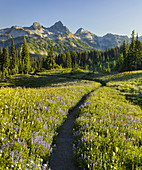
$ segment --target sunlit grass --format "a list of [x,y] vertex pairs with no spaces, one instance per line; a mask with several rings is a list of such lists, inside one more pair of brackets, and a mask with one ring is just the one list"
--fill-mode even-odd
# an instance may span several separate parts
[[121,170],[126,169],[142,169],[142,110],[138,105],[134,105],[130,102],[118,91],[114,88],[107,87],[103,87],[93,94],[80,109],[78,117],[76,121],[74,132],[75,137],[74,144],[74,151],[75,159],[81,169],[85,168],[86,169],[117,169]]
[[69,85],[60,84],[60,87],[53,87],[31,88],[6,88],[2,87],[0,90],[0,169],[9,169],[13,168],[18,169],[38,169],[42,167],[42,169],[46,169],[52,152],[55,146],[52,145],[53,141],[58,133],[59,128],[67,117],[68,113],[68,110],[75,106],[83,96],[92,90],[97,88],[101,85],[92,81],[87,81],[76,81]]

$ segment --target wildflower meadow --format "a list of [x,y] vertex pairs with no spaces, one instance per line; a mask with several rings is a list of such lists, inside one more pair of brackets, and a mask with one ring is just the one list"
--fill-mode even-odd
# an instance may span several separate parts
[[39,89],[31,88],[1,88],[0,91],[0,169],[47,169],[50,157],[52,157],[53,151],[55,146],[54,142],[59,131],[60,127],[66,118],[68,114],[70,109],[76,105],[83,96],[92,90],[99,87],[100,85],[99,83],[95,83],[92,81],[87,81],[75,81],[73,85],[67,86],[54,87],[38,88]]
[[[142,93],[142,76],[140,76],[142,72],[125,73],[113,75],[102,76],[97,79],[105,81],[106,79],[107,87],[102,87],[97,91],[92,94],[87,100],[85,104],[81,106],[77,116],[76,121],[74,128],[74,143],[73,147],[74,153],[74,157],[78,165],[82,169],[91,169],[89,170],[98,169],[103,170],[112,169],[122,170],[127,169],[135,170],[142,169],[142,101],[141,97]],[[93,80],[93,74],[89,77]],[[119,77],[121,74],[121,78]]]

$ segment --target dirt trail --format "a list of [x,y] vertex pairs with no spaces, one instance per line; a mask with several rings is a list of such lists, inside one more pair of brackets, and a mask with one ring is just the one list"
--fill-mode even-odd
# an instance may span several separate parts
[[72,159],[73,157],[73,153],[72,149],[73,143],[73,136],[72,132],[75,120],[75,117],[80,105],[84,104],[84,103],[87,98],[92,92],[84,96],[76,106],[70,112],[61,129],[60,133],[57,138],[56,145],[57,146],[54,154],[53,157],[52,161],[50,163],[50,169],[53,170],[78,170],[78,169],[74,164]]

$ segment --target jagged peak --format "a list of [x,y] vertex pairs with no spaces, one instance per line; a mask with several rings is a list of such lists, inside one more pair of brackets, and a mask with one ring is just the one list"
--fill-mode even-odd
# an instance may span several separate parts
[[66,28],[61,21],[56,22],[53,26],[49,27],[51,28],[59,29]]
[[56,25],[60,26],[63,26],[63,23],[60,21],[56,22],[54,25],[58,26]]
[[32,26],[34,29],[41,29],[43,27],[39,24],[41,23],[35,22],[34,22]]
[[56,32],[69,33],[70,32],[68,28],[66,26],[65,27],[61,21],[56,22],[53,26],[52,25],[49,29],[48,27],[47,29],[52,32]]
[[76,32],[75,34],[88,33],[90,32],[82,28],[79,28]]

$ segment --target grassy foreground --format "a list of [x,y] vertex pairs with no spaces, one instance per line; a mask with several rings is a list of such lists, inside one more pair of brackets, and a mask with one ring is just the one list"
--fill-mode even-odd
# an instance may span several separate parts
[[87,100],[85,105],[80,108],[74,129],[74,154],[78,164],[81,169],[97,169],[104,170],[108,169],[127,170],[142,169],[142,71],[136,71],[138,72],[133,72],[113,74],[107,75],[102,74],[95,76],[95,74],[90,74],[89,79],[97,79],[106,83],[107,87],[102,87],[96,92]]
[[75,106],[83,96],[94,89],[98,88],[101,84],[90,81],[82,80],[70,81],[67,80],[62,84],[59,80],[60,84],[56,83],[56,87],[29,88],[23,88],[19,87],[15,88],[1,88],[0,91],[0,169],[4,170],[7,169],[46,169],[48,165],[49,160],[55,146],[52,143],[59,131],[58,130],[66,118],[68,114],[68,110]]
[[70,109],[75,106],[84,95],[101,86],[101,84],[94,81],[94,80],[102,82],[107,85],[106,87],[102,87],[89,98],[87,100],[85,105],[81,106],[74,128],[74,156],[77,161],[78,166],[82,169],[108,169],[127,170],[142,169],[142,85],[142,71],[128,72],[112,74],[98,73],[90,73],[87,71],[66,69],[64,70],[54,70],[36,74],[24,75],[15,75],[0,81],[0,165],[0,169],[47,169],[49,160],[52,155],[55,145],[53,145],[55,139],[59,132],[60,127],[66,118]]

